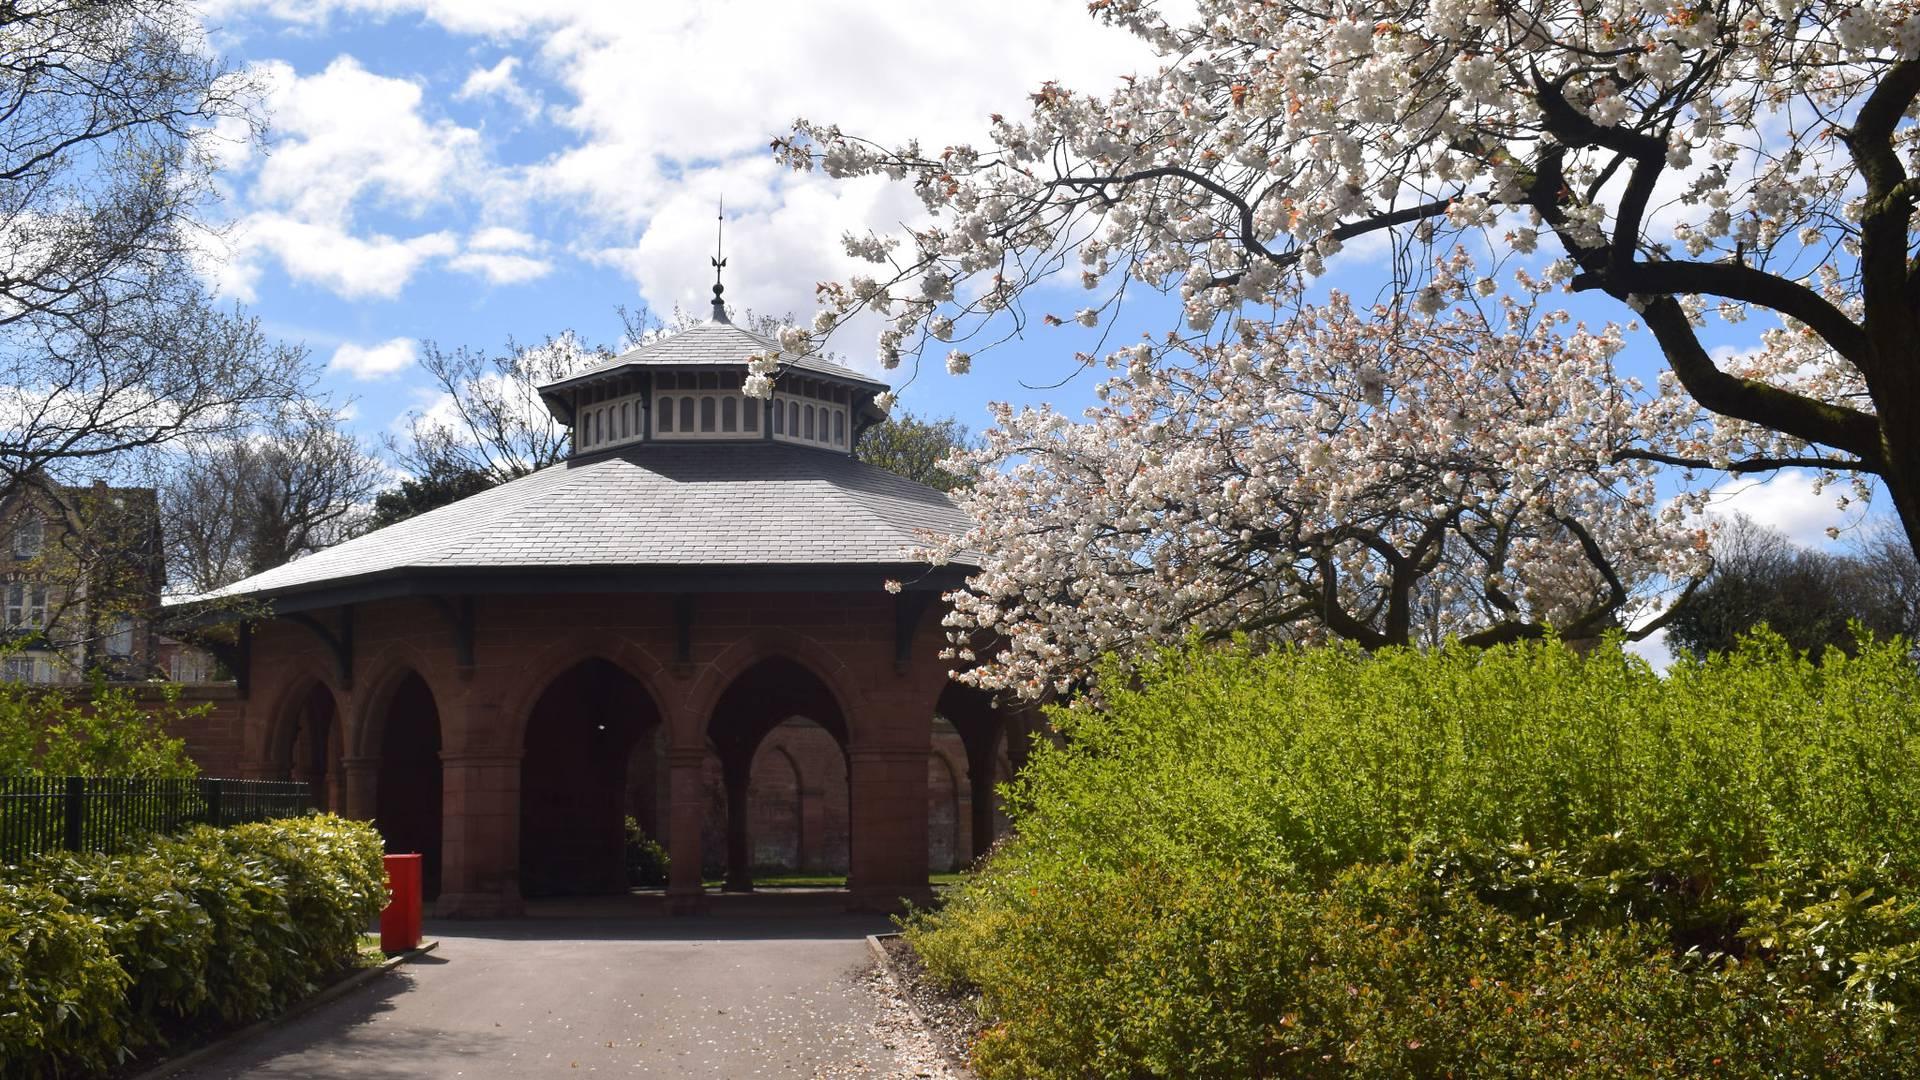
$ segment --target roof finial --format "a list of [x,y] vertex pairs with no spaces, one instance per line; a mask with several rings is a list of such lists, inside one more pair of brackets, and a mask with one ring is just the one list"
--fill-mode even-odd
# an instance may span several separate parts
[[716,235],[716,252],[711,261],[715,271],[715,282],[712,288],[713,295],[711,320],[718,323],[729,323],[722,295],[725,289],[721,281],[721,273],[728,261],[722,256],[724,231],[724,199],[719,202],[719,211]]

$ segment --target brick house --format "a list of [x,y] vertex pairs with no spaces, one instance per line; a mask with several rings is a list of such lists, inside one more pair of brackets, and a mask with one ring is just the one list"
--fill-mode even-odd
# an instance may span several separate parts
[[[715,318],[541,389],[545,405],[572,433],[571,457],[523,478],[242,581],[200,602],[242,598],[270,609],[243,624],[226,659],[241,692],[187,739],[208,770],[316,781],[330,807],[378,822],[393,850],[423,851],[440,915],[486,916],[519,913],[524,897],[621,889],[622,818],[629,813],[670,849],[673,908],[699,909],[702,865],[725,869],[728,888],[751,889],[755,865],[846,870],[851,905],[884,909],[926,891],[929,869],[963,865],[990,843],[995,827],[992,787],[1026,743],[1004,732],[1012,717],[947,677],[939,599],[969,568],[916,564],[908,554],[928,532],[963,531],[969,523],[946,495],[857,461],[852,448],[884,416],[873,402],[885,385],[820,357],[780,353],[777,344],[728,323],[716,300]],[[764,402],[740,394],[749,356],[778,353],[776,392]]]
[[164,575],[157,498],[153,488],[112,486],[98,480],[88,486],[19,483],[0,500],[0,578],[0,629],[9,647],[0,661],[0,680],[55,685],[80,683],[94,670],[117,680],[143,680],[154,672],[162,641],[150,615],[159,607]]

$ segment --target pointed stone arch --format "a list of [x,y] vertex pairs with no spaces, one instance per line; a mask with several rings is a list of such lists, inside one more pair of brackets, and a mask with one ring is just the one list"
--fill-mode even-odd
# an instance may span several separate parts
[[328,679],[312,672],[292,680],[269,713],[260,775],[312,784],[315,808],[336,812],[342,809],[344,740],[347,710],[342,707],[345,697]]
[[727,890],[746,891],[753,889],[753,851],[750,798],[753,760],[761,744],[772,731],[798,717],[825,729],[838,746],[844,760],[853,741],[853,729],[841,695],[808,664],[784,653],[765,654],[738,670],[715,697],[708,715],[705,735],[719,757],[726,796]]
[[423,856],[422,871],[426,897],[433,898],[440,890],[444,835],[444,774],[443,763],[445,700],[421,670],[401,662],[383,670],[363,700],[356,701],[356,757],[350,762],[358,785],[371,781],[371,792],[349,795],[348,801],[376,823],[390,854],[417,853]]
[[663,723],[657,700],[631,670],[600,655],[582,658],[552,676],[531,704],[509,718],[522,737],[518,793],[519,879],[526,897],[620,893],[627,890],[624,823],[629,797],[628,771],[636,746]]

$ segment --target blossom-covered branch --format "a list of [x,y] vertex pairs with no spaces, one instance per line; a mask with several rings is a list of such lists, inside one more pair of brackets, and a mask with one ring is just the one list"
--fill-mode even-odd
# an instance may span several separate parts
[[[788,164],[837,176],[886,175],[913,184],[931,220],[899,236],[848,236],[847,250],[876,264],[874,274],[822,286],[823,310],[803,336],[828,332],[862,308],[888,318],[879,343],[883,364],[917,360],[931,348],[972,358],[997,339],[996,322],[1077,261],[1092,301],[1072,318],[1092,327],[1108,321],[1130,282],[1178,295],[1189,330],[1221,338],[1248,309],[1290,302],[1356,238],[1386,238],[1387,258],[1369,249],[1396,317],[1426,316],[1500,292],[1525,301],[1565,287],[1611,296],[1640,314],[1681,387],[1720,419],[1701,458],[1717,464],[1812,458],[1881,477],[1914,538],[1920,534],[1920,259],[1915,256],[1913,163],[1920,152],[1920,4],[1737,0],[1692,4],[1613,0],[1515,5],[1485,0],[1200,0],[1194,16],[1175,24],[1150,0],[1097,0],[1095,16],[1131,30],[1160,51],[1163,66],[1102,97],[1044,85],[1023,120],[995,116],[987,146],[885,146],[806,120],[774,147]],[[1709,314],[1737,323],[1758,312],[1771,319],[1752,349],[1730,360],[1713,355],[1700,335]]]
[[1493,324],[1473,312],[1394,323],[1387,308],[1358,309],[1340,297],[1275,325],[1246,322],[1228,343],[1181,346],[1176,363],[1143,347],[1110,358],[1129,369],[1101,386],[1104,403],[1078,422],[1050,408],[999,409],[983,444],[947,466],[971,482],[959,492],[977,527],[927,552],[937,562],[971,551],[983,564],[948,616],[952,655],[974,684],[1034,697],[1076,686],[1105,652],[1129,655],[1197,633],[1286,641],[1342,636],[1372,647],[1459,638],[1484,643],[1540,635],[1550,626],[1577,638],[1626,624],[1644,634],[1669,591],[1705,570],[1705,536],[1690,515],[1698,499],[1661,500],[1650,455],[1676,456],[1689,446],[1697,410],[1681,393],[1646,388],[1613,372],[1621,329],[1568,327],[1566,317],[1508,304]]

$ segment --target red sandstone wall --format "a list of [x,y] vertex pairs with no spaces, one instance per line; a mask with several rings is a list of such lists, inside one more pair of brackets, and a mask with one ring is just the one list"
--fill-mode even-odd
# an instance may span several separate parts
[[[336,651],[314,629],[283,619],[262,624],[254,634],[251,691],[244,700],[222,701],[216,714],[186,733],[192,750],[210,772],[271,776],[295,772],[295,745],[330,745],[331,760],[313,763],[345,812],[373,817],[382,801],[379,759],[394,716],[396,688],[416,675],[425,688],[413,710],[439,734],[448,887],[459,910],[480,911],[485,897],[518,897],[522,757],[536,703],[554,680],[588,658],[602,658],[638,680],[660,720],[645,753],[656,765],[646,777],[626,773],[627,804],[678,852],[697,846],[708,864],[725,850],[704,784],[668,783],[675,761],[700,761],[714,704],[733,678],[759,660],[784,657],[818,676],[844,708],[851,758],[839,759],[839,746],[778,730],[759,753],[786,753],[791,776],[767,780],[757,804],[756,844],[767,857],[793,852],[831,866],[841,849],[855,879],[883,892],[909,886],[927,871],[965,863],[971,852],[970,792],[958,736],[934,734],[933,718],[946,683],[936,603],[923,616],[904,668],[894,658],[894,601],[876,583],[871,593],[703,594],[695,599],[689,657],[680,658],[674,600],[661,594],[500,595],[473,597],[473,663],[459,662],[452,606],[421,597],[361,604],[352,609],[350,670],[342,672]],[[311,613],[336,639],[347,639],[340,611]],[[778,832],[781,802],[799,812],[793,837]],[[675,828],[676,808],[706,823],[691,833]],[[844,810],[826,792],[835,787],[853,790]],[[780,791],[782,784],[821,793],[814,801]],[[307,728],[332,725],[316,742]]]

